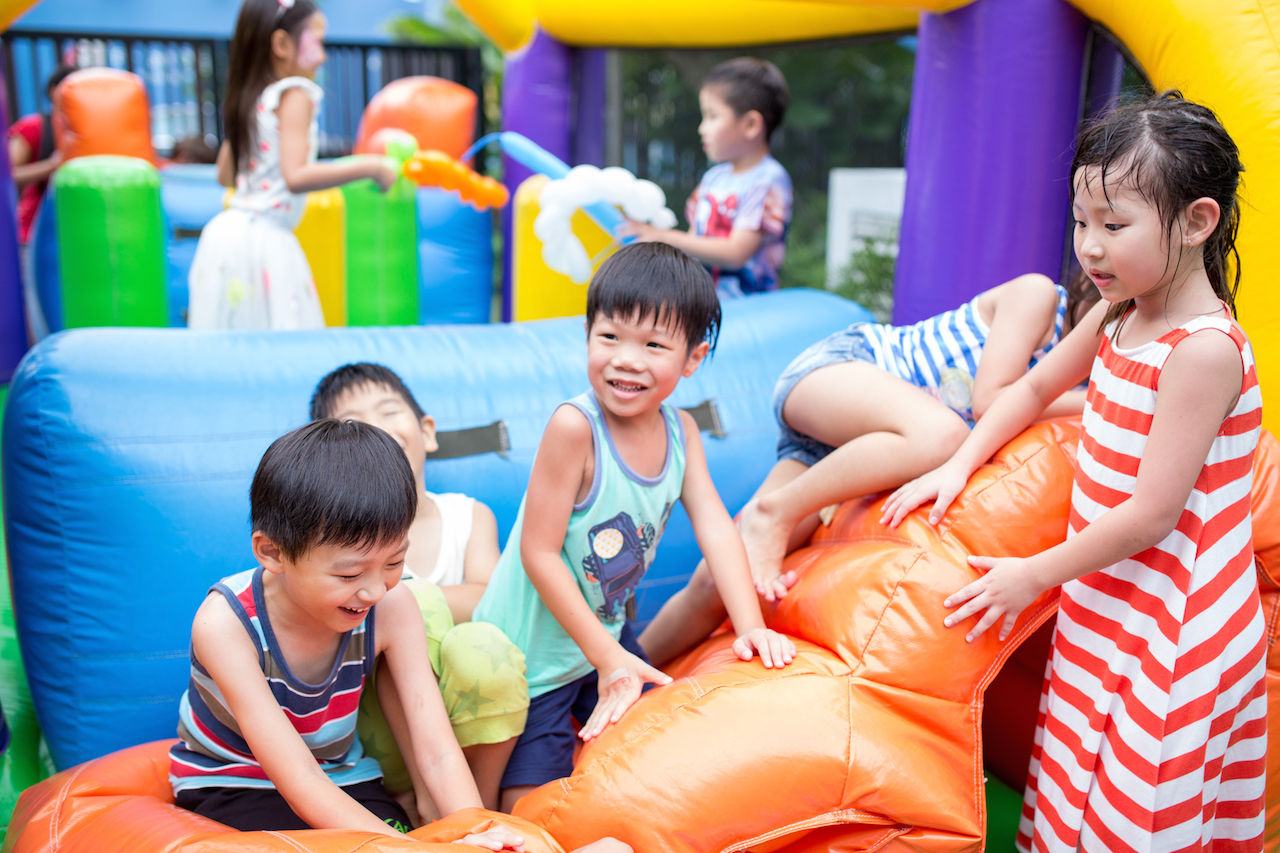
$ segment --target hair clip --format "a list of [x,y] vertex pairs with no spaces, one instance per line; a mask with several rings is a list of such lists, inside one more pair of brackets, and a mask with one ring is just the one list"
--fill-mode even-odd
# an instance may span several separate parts
[[285,10],[289,10],[293,8],[295,4],[296,0],[277,0],[280,7]]

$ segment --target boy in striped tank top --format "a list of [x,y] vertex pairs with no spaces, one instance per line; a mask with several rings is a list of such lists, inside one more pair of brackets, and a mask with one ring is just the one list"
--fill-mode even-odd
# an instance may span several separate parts
[[[956,309],[905,327],[859,322],[807,348],[784,371],[774,389],[774,412],[779,426],[778,461],[742,511],[738,521],[758,592],[769,602],[783,597],[796,578],[781,571],[784,555],[804,544],[837,503],[896,487],[942,463],[958,447],[997,394],[1052,350],[1097,296],[1096,288],[1081,276],[1066,289],[1037,274],[1027,274],[984,292]],[[700,564],[686,587],[671,598],[640,639],[652,660],[660,664],[692,648],[724,621],[725,609],[704,564]],[[1070,391],[1054,402],[1045,416],[1076,414],[1083,408],[1084,391]]]
[[[417,767],[428,768],[419,799],[428,795],[443,814],[481,805],[481,798],[456,740],[430,667],[425,632],[414,596],[399,583],[417,504],[417,489],[408,461],[394,439],[377,427],[351,421],[319,420],[277,439],[264,454],[251,485],[252,550],[261,567],[228,577],[213,586],[198,611],[192,628],[190,684],[180,703],[179,742],[171,750],[170,778],[178,805],[241,830],[346,829],[395,836],[409,828],[408,816],[383,788],[379,763],[365,756],[355,729],[361,692],[379,654],[385,656],[402,707],[422,709],[406,717]],[[466,837],[467,842],[492,849],[521,849],[522,839],[504,828]]]
[[579,736],[588,742],[623,715],[648,683],[667,684],[671,679],[649,664],[631,631],[637,586],[651,563],[676,500],[682,501],[738,634],[732,648],[743,661],[757,654],[766,667],[789,665],[796,653],[792,641],[766,628],[749,576],[743,544],[711,481],[697,427],[691,416],[665,403],[682,377],[691,376],[711,349],[720,324],[720,304],[709,273],[681,250],[661,243],[635,243],[614,253],[597,271],[587,293],[587,365],[590,390],[558,407],[546,427],[514,528],[473,618],[499,626],[526,656],[530,703],[526,728],[517,741],[501,784],[504,812],[532,788],[569,775],[573,768],[575,718],[583,723]]
[[1261,397],[1249,340],[1234,320],[1234,296],[1240,273],[1235,245],[1240,209],[1236,193],[1242,165],[1235,145],[1212,112],[1171,92],[1115,110],[1082,133],[1072,168],[1075,254],[1105,300],[1082,323],[1088,332],[1073,336],[997,400],[951,461],[897,491],[886,504],[885,519],[894,526],[914,507],[934,499],[930,522],[937,524],[972,472],[1041,413],[1044,404],[1089,375],[1066,542],[1030,558],[969,557],[982,576],[946,599],[948,627],[978,616],[969,641],[998,624],[1000,640],[1009,636],[1018,614],[1048,589],[1061,584],[1059,610],[1041,703],[1018,843],[1024,851],[1178,850],[1259,851],[1263,849],[1267,714],[1264,626],[1253,559],[1250,507],[1253,457],[1261,428]]

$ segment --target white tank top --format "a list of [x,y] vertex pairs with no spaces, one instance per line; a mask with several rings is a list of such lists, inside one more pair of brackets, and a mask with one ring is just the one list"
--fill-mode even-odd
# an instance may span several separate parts
[[428,491],[424,496],[434,502],[440,514],[440,543],[435,565],[428,575],[413,571],[407,564],[404,568],[402,578],[419,578],[441,586],[454,586],[464,583],[465,555],[472,530],[475,499],[460,493],[435,494]]

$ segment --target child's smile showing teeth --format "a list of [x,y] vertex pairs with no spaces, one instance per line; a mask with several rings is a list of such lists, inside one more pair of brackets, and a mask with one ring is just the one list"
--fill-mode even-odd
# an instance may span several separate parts
[[639,383],[613,379],[608,381],[609,386],[620,396],[627,397],[634,396],[639,394],[646,390],[647,386]]

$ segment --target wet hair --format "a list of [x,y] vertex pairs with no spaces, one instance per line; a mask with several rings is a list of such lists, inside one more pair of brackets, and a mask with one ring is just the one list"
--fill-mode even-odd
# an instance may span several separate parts
[[296,0],[290,8],[275,0],[243,0],[231,42],[224,102],[224,120],[225,136],[230,146],[234,171],[239,172],[242,164],[247,163],[252,144],[255,106],[261,93],[275,78],[272,62],[271,37],[276,30],[283,30],[296,41],[317,8],[312,0]]
[[1087,313],[1101,298],[1099,291],[1085,271],[1081,270],[1068,280],[1065,289],[1068,295],[1065,307],[1064,334],[1071,329],[1075,328]]
[[781,71],[771,62],[753,57],[738,57],[715,66],[702,82],[702,88],[712,88],[739,117],[753,110],[758,111],[763,119],[766,142],[781,124],[790,101],[789,87]]
[[402,541],[415,517],[418,497],[414,476],[403,451],[391,436],[379,428],[359,422],[322,419],[281,436],[267,449],[254,475],[250,491],[252,529],[269,537],[289,560],[297,560],[313,547],[328,545],[369,549]]
[[335,416],[338,401],[342,395],[351,390],[371,385],[381,385],[399,395],[413,412],[417,420],[421,420],[426,414],[399,376],[393,371],[382,365],[371,363],[353,363],[339,367],[322,378],[313,393],[310,403],[310,416],[313,421]]
[[46,81],[45,88],[46,94],[52,99],[53,92],[57,87],[65,78],[79,69],[73,65],[62,64],[58,66],[50,75]]
[[[1155,208],[1164,225],[1170,249],[1170,263],[1176,263],[1172,253],[1181,243],[1172,237],[1180,215],[1195,200],[1206,197],[1216,201],[1220,209],[1219,223],[1203,246],[1205,271],[1216,295],[1235,313],[1235,296],[1240,280],[1240,259],[1236,245],[1240,216],[1240,206],[1237,193],[1243,168],[1237,147],[1211,109],[1185,99],[1178,90],[1169,90],[1143,100],[1118,107],[1082,129],[1071,168],[1073,202],[1076,194],[1076,177],[1084,167],[1095,167],[1105,198],[1108,186],[1130,186]],[[1128,301],[1110,306],[1103,325],[1125,316],[1133,303]]]
[[588,333],[598,317],[632,319],[640,322],[651,317],[654,323],[670,324],[683,334],[690,352],[704,341],[709,341],[711,352],[715,349],[721,322],[721,307],[714,283],[705,267],[683,251],[660,242],[644,242],[625,246],[604,261],[596,272],[588,288],[586,313]]

